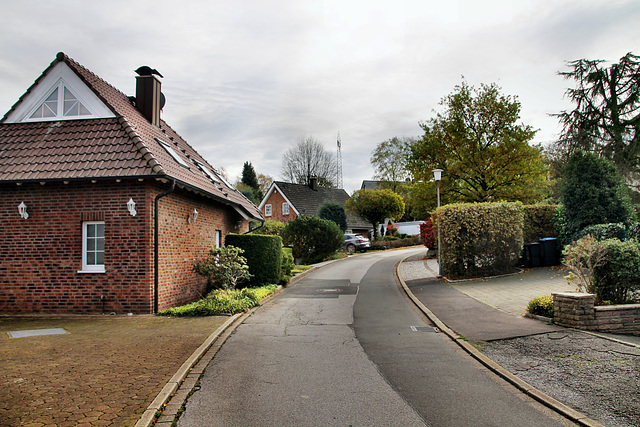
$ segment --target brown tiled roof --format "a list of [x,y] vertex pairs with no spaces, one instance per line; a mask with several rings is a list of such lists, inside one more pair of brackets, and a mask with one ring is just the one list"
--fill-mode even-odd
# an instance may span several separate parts
[[[318,186],[315,191],[309,185],[289,183],[280,181],[276,181],[272,184],[276,185],[297,211],[302,215],[311,215],[318,216],[321,206],[327,202],[334,202],[344,207],[346,201],[350,198],[347,192],[343,189],[329,188]],[[349,228],[371,228],[370,223],[363,219],[347,212],[347,220]]]
[[[238,191],[223,182],[213,183],[192,160],[205,164],[211,171],[216,172],[184,139],[162,120],[159,127],[152,125],[136,108],[127,96],[63,53],[59,53],[56,58],[0,122],[0,182],[42,181],[108,178],[156,177],[176,180],[177,184],[236,207],[249,217],[262,220],[262,215],[256,206]],[[102,101],[114,114],[116,118],[17,123],[5,123],[6,117],[59,61],[64,61]],[[164,141],[183,157],[190,167],[186,168],[177,163],[157,141]]]

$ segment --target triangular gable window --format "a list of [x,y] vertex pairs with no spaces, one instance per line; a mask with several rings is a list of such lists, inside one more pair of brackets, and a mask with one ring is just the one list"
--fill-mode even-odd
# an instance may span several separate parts
[[[71,118],[76,117],[91,116],[93,115],[89,110],[66,86],[61,79],[57,86],[51,93],[35,110],[28,118],[31,119]],[[59,96],[62,92],[63,96]]]

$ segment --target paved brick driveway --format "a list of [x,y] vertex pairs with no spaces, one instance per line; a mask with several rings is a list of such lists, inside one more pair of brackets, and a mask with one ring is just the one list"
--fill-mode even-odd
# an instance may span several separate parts
[[[0,316],[0,364],[2,371],[0,378],[0,426],[130,426],[134,424],[157,394],[183,363],[228,317],[170,318],[147,315],[129,316],[71,316],[14,318]],[[7,332],[12,331],[63,328],[70,334],[17,338],[10,338]]]

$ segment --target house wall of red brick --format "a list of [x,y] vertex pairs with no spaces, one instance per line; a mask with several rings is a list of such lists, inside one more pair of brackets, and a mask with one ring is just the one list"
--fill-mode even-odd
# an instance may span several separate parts
[[[149,181],[132,180],[119,182],[51,183],[0,184],[0,312],[11,313],[102,313],[153,313],[154,276],[153,249],[154,228],[153,219],[154,197],[168,188]],[[222,230],[221,243],[228,232],[246,232],[249,226],[232,208],[178,188],[172,194],[160,199],[159,310],[198,299],[205,290],[205,280],[190,272],[194,261],[205,254],[215,242],[215,230]],[[79,273],[82,268],[82,224],[84,220],[105,220],[105,273]],[[18,204],[26,203],[29,216],[26,220],[19,217]],[[136,203],[137,216],[131,216],[126,205],[131,197]],[[189,223],[187,217],[195,208],[198,212],[197,221]]]
[[[277,220],[283,222],[288,222],[296,218],[297,216],[292,206],[289,206],[289,214],[287,215],[283,214],[283,210],[282,209],[283,205],[286,201],[282,194],[280,194],[280,190],[275,189],[270,195],[265,204],[262,208],[262,213],[266,220],[267,219]],[[266,204],[271,204],[272,208],[272,212],[271,216],[266,216]]]
[[[0,185],[0,311],[17,313],[34,312],[149,312],[151,287],[149,242],[152,236],[148,230],[148,209],[145,203],[146,187],[136,181],[106,184],[99,183],[47,183],[43,186],[38,183],[10,184]],[[105,273],[79,273],[82,268],[82,220],[105,220]],[[130,198],[136,201],[138,214],[134,217],[129,214],[126,204]],[[22,219],[18,213],[18,206],[22,201],[27,205],[28,219]]]
[[[170,307],[181,305],[202,298],[206,293],[206,280],[192,272],[193,264],[198,260],[206,257],[211,247],[215,245],[216,230],[220,230],[220,245],[223,245],[225,236],[229,233],[239,233],[248,231],[248,223],[233,208],[184,190],[178,189],[173,193],[159,200],[159,237],[159,292],[158,307],[160,311]],[[189,221],[193,216],[194,209],[198,211],[197,219]]]

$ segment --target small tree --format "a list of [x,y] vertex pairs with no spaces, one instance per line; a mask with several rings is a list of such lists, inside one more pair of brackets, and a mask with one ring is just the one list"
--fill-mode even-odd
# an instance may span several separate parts
[[345,205],[347,210],[367,220],[372,224],[374,231],[374,239],[377,238],[377,228],[379,224],[383,223],[386,218],[396,219],[402,217],[404,213],[405,207],[402,197],[392,191],[387,189],[379,190],[367,190],[363,189],[355,192],[350,199],[348,199]]
[[343,232],[347,229],[347,224],[345,211],[343,206],[335,202],[325,202],[320,208],[318,216],[323,219],[330,220],[337,224]]
[[313,216],[302,215],[289,222],[283,231],[282,236],[284,244],[292,247],[294,258],[300,258],[303,263],[311,263],[320,261],[337,251],[341,247],[344,240],[343,233],[334,222]]
[[193,267],[194,272],[208,279],[209,284],[215,288],[235,288],[238,284],[250,279],[249,268],[246,259],[242,256],[244,250],[231,246],[226,246],[221,248],[212,247],[209,252],[208,256],[203,260],[196,262]]

